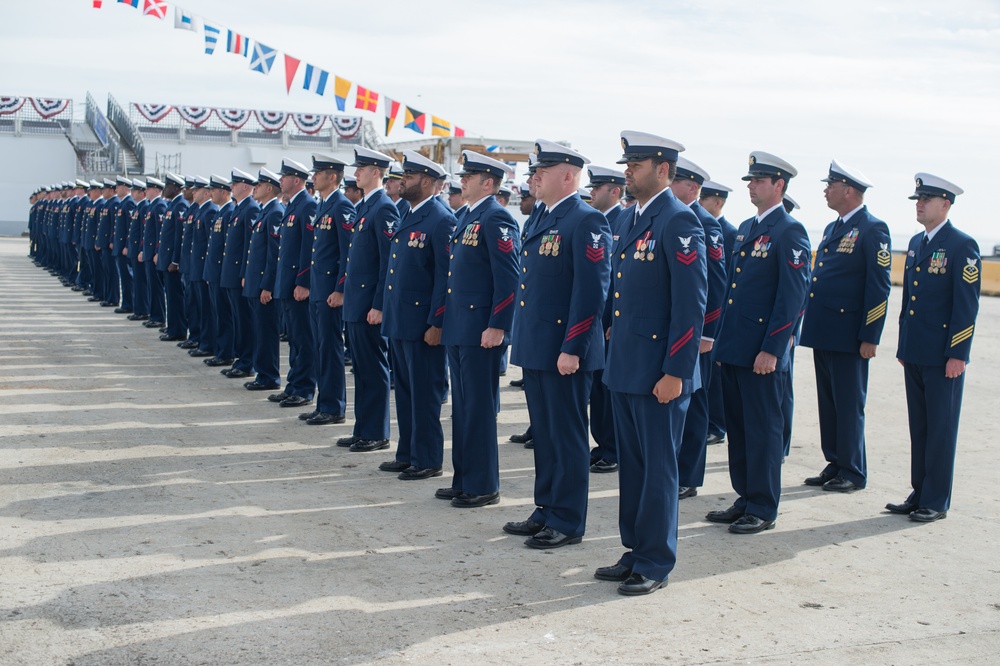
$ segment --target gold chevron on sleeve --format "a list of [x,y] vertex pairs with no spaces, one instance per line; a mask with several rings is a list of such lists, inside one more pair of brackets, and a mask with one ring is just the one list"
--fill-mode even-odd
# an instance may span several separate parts
[[968,339],[973,335],[974,325],[973,325],[954,335],[952,339],[951,347],[954,347]]
[[876,321],[885,315],[887,308],[887,301],[884,301],[868,312],[866,325],[869,325]]

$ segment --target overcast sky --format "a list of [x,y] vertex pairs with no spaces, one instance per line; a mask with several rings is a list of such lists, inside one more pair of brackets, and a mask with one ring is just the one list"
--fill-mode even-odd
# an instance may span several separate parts
[[[863,171],[876,185],[865,198],[873,213],[889,222],[897,249],[917,230],[911,201],[914,172],[927,170],[967,189],[953,210],[952,221],[978,238],[986,254],[1000,238],[995,179],[1000,169],[1000,1],[940,0],[807,2],[801,0],[669,2],[519,2],[509,4],[451,0],[432,2],[338,2],[327,0],[182,0],[180,7],[331,72],[465,128],[470,136],[531,140],[537,137],[568,141],[598,164],[611,165],[620,156],[619,131],[625,128],[652,132],[683,142],[686,156],[735,190],[725,212],[735,223],[753,214],[742,181],[750,150],[777,153],[800,169],[788,192],[803,206],[797,213],[814,237],[835,214],[826,208],[821,184],[831,157]],[[0,95],[71,97],[80,102],[89,90],[101,103],[110,91],[118,100],[335,113],[332,85],[324,98],[301,89],[300,79],[286,95],[280,61],[268,77],[249,70],[247,60],[225,52],[225,35],[215,56],[204,55],[202,34],[173,30],[173,12],[162,22],[111,0],[95,11],[90,0],[36,0],[5,4],[0,33]],[[417,138],[399,122],[389,141]]]

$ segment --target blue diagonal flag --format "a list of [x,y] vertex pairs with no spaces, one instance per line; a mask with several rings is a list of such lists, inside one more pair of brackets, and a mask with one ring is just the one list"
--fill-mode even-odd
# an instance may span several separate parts
[[249,69],[265,74],[269,74],[275,60],[277,54],[276,50],[257,41],[253,42],[253,51]]

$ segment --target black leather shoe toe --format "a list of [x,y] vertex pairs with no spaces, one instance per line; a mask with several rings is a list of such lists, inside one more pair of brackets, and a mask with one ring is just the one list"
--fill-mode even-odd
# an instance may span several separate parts
[[909,514],[909,518],[914,521],[925,523],[932,522],[946,518],[947,514],[947,511],[938,511],[927,508],[919,508]]
[[679,494],[678,499],[680,500],[697,496],[698,492],[697,487],[679,487]]
[[817,487],[823,486],[825,484],[836,477],[825,473],[821,473],[820,475],[812,477],[807,477],[804,481],[805,485]]
[[497,504],[500,500],[499,492],[489,493],[490,494],[476,495],[462,494],[452,500],[451,505],[458,508],[475,508]]
[[307,425],[320,425],[341,424],[345,422],[346,417],[342,415],[336,415],[318,411],[311,417],[306,419]]
[[279,403],[280,407],[284,408],[301,407],[310,404],[313,400],[302,396],[290,395]]
[[618,592],[623,595],[630,596],[639,596],[649,594],[667,585],[667,581],[658,581],[644,577],[640,574],[633,573],[629,578],[621,583],[618,588]]
[[441,467],[429,468],[422,468],[411,466],[401,472],[397,477],[401,480],[421,480],[429,478],[441,476],[443,472]]
[[550,527],[546,527],[534,535],[525,540],[525,545],[534,549],[552,549],[570,545],[579,544],[582,540],[582,536],[572,537],[564,534]]
[[449,501],[463,494],[462,490],[449,487],[447,488],[440,488],[435,491],[435,498]]
[[290,397],[290,395],[284,391],[280,392],[269,396],[268,395],[267,400],[274,403],[280,403],[286,399]]
[[526,432],[522,434],[514,434],[509,437],[509,441],[523,444],[532,441],[532,435]]
[[862,488],[851,481],[845,478],[838,476],[828,481],[821,486],[824,491],[847,493],[858,490]]
[[733,505],[725,510],[712,511],[707,514],[705,519],[710,522],[719,523],[732,523],[740,518],[745,514]]
[[506,533],[519,536],[533,536],[544,529],[544,525],[540,524],[529,519],[524,521],[512,521],[505,524],[502,529]]
[[618,471],[619,467],[618,463],[609,460],[599,459],[590,465],[590,473],[609,473]]
[[908,515],[919,508],[917,505],[908,501],[905,501],[899,504],[889,503],[885,505],[886,510],[892,513],[902,515]]
[[614,565],[596,569],[594,576],[596,579],[616,582],[622,582],[627,580],[632,574],[631,568],[623,565],[619,562]]
[[353,436],[344,437],[337,439],[335,443],[337,447],[350,447],[356,443],[359,439],[352,435]]
[[[350,447],[350,451],[355,452],[369,452],[381,450],[389,448],[389,439],[371,440],[362,439],[358,438]],[[402,470],[393,470],[397,472]]]
[[741,518],[731,524],[729,528],[730,532],[736,534],[755,534],[764,531],[773,529],[775,525],[775,521],[771,520],[766,520],[751,514],[744,514]]
[[273,385],[261,383],[255,380],[244,383],[244,388],[251,391],[255,391],[274,390],[281,387],[278,385]]
[[377,468],[381,471],[399,473],[411,467],[411,465],[407,462],[395,460],[381,462]]

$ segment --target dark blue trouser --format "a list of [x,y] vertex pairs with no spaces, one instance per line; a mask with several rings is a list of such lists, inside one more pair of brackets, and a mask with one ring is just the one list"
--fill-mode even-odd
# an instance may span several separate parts
[[752,368],[723,364],[723,385],[728,434],[729,467],[731,482],[738,496],[735,505],[737,509],[766,520],[776,520],[781,486],[784,418],[781,409],[784,385],[783,373],[775,372],[764,375],[755,374]]
[[93,295],[99,299],[104,300],[105,296],[104,290],[106,285],[105,280],[102,254],[91,246],[88,250],[88,255],[90,256],[90,260],[92,275],[92,287]]
[[905,362],[904,369],[911,447],[911,482],[913,490],[907,500],[921,507],[943,512],[950,508],[960,415],[965,373],[954,379],[945,378],[944,366],[923,366]]
[[146,315],[150,314],[150,298],[148,282],[144,263],[139,263],[137,259],[129,259],[132,272],[132,284],[133,288],[132,303],[134,313],[141,315]]
[[788,351],[789,357],[787,371],[776,373],[782,375],[782,388],[781,411],[783,421],[782,428],[783,456],[787,458],[790,454],[794,409],[794,365],[795,347],[793,344]]
[[[182,337],[188,335],[188,319],[185,309],[185,289],[179,272],[159,271],[164,287],[166,299],[167,335]],[[194,336],[194,329],[192,328],[192,339]]]
[[711,378],[708,395],[709,401],[709,427],[708,432],[713,435],[724,437],[726,434],[726,422],[723,397],[721,366],[713,362],[711,365]]
[[862,488],[866,487],[867,475],[865,436],[865,412],[869,367],[869,360],[862,358],[859,352],[851,353],[813,350],[817,392],[821,448],[827,464],[822,474],[832,477],[842,476]]
[[235,359],[235,332],[233,314],[228,295],[217,282],[208,282],[208,289],[211,313],[215,324],[215,346],[212,350],[216,358],[223,359]]
[[119,254],[115,259],[117,266],[121,292],[120,304],[123,309],[134,310],[134,305],[133,294],[134,290],[133,283],[133,277],[130,271],[130,263],[127,258]]
[[346,375],[344,357],[343,320],[343,307],[332,308],[328,306],[325,300],[310,301],[311,323],[317,358],[317,397],[316,406],[319,411],[337,416],[344,416],[346,412]]
[[506,345],[489,349],[478,346],[448,346],[448,362],[451,379],[452,411],[452,462],[454,470],[452,488],[470,495],[490,494],[499,491],[499,469],[496,419],[486,416],[499,412],[499,375],[502,359],[507,349]]
[[183,308],[186,315],[187,329],[189,339],[200,343],[202,339],[201,306],[200,293],[194,285],[184,273],[180,273],[180,282],[182,286],[182,297]]
[[111,249],[105,248],[100,252],[104,277],[104,291],[105,301],[113,303],[120,303],[120,285],[118,273],[118,262]]
[[251,373],[254,367],[253,363],[256,337],[251,301],[242,295],[242,288],[224,288],[229,303],[229,307],[232,312],[235,326],[235,343],[234,350],[236,361],[232,368]]
[[280,386],[281,381],[279,364],[280,350],[280,342],[278,328],[278,311],[280,306],[276,300],[272,300],[266,305],[261,304],[259,297],[248,299],[252,309],[256,336],[256,343],[253,361],[253,366],[257,371],[256,380],[260,384]]
[[165,296],[165,288],[162,273],[156,269],[153,261],[146,261],[143,263],[147,279],[147,286],[149,291],[150,305],[150,320],[165,323],[166,319]]
[[703,385],[691,395],[685,419],[682,438],[677,457],[679,486],[700,488],[704,483],[709,415],[709,387],[703,382],[710,381],[712,362],[710,352],[699,355],[699,368]]
[[216,354],[216,320],[210,287],[206,281],[198,279],[190,281],[187,288],[193,292],[194,306],[198,313],[199,333],[198,337],[199,345],[198,350]]
[[293,298],[280,299],[289,343],[289,368],[286,379],[286,393],[309,399],[313,399],[316,389],[316,368],[315,347],[312,330],[309,300],[297,301]]
[[562,375],[555,371],[530,370],[525,368],[523,372],[529,417],[534,434],[534,447],[535,475],[534,498],[537,507],[529,519],[571,537],[583,536],[586,526],[589,479],[589,445],[587,407],[593,378],[593,372],[581,371],[568,375]]
[[603,370],[598,370],[594,372],[590,398],[590,431],[597,445],[590,453],[590,459],[601,459],[612,462],[618,462],[612,404],[610,392],[603,382]]
[[443,431],[440,419],[441,407],[444,395],[446,364],[446,348],[440,345],[431,347],[423,341],[398,340],[392,339],[390,345],[395,366],[394,380],[397,421],[399,436],[395,459],[423,469],[441,467],[443,463]]
[[380,440],[389,438],[390,428],[389,405],[389,372],[386,340],[381,336],[381,325],[370,325],[366,322],[348,322],[347,327],[348,335],[353,356],[355,383],[355,417],[354,436],[366,440]]
[[620,560],[622,564],[631,568],[633,572],[658,581],[666,580],[676,562],[678,514],[678,476],[677,457],[690,396],[684,395],[663,405],[652,394],[640,395],[611,392],[613,405],[619,456],[619,474],[620,496],[619,525],[622,543],[628,550]]

